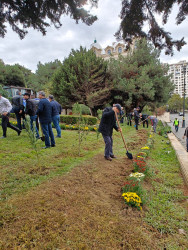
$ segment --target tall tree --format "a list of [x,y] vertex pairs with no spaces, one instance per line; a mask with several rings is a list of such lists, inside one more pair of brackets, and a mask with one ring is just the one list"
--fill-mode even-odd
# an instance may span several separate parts
[[169,100],[168,99],[169,110],[174,112],[181,111],[183,107],[183,98],[181,98],[179,94],[173,94]]
[[44,0],[8,0],[0,0],[0,36],[4,37],[7,30],[7,22],[11,26],[13,30],[19,35],[21,39],[28,33],[27,28],[33,28],[39,31],[44,35],[46,34],[46,28],[53,24],[57,29],[62,25],[60,19],[62,15],[68,15],[76,21],[77,24],[79,20],[90,26],[97,18],[93,16],[82,7],[89,2],[93,5],[96,5],[97,0]]
[[[116,36],[118,39],[122,38],[126,40],[130,43],[136,37],[145,37],[153,42],[156,48],[161,49],[165,49],[165,53],[173,55],[173,48],[175,47],[179,51],[183,45],[187,44],[186,43],[183,38],[179,40],[173,40],[170,33],[164,30],[164,28],[159,25],[155,17],[155,14],[161,14],[162,16],[163,25],[167,23],[169,15],[171,12],[175,4],[179,5],[178,7],[179,11],[176,18],[176,23],[177,25],[181,23],[185,20],[186,16],[188,13],[188,0],[123,0],[122,3],[122,8],[120,17],[122,19],[119,30],[117,31]],[[147,33],[143,29],[146,22],[149,24],[149,29]]]
[[89,106],[93,115],[97,115],[96,114],[97,109],[102,107],[108,99],[110,94],[107,82],[107,73],[106,75],[107,67],[107,63],[102,58],[96,57],[95,53],[90,50],[88,51],[84,48],[80,47],[80,50],[72,50],[68,58],[65,59],[62,66],[59,70],[55,72],[52,83],[52,90],[54,94],[58,99],[64,107],[70,107],[77,102]]
[[109,71],[111,75],[111,79],[113,82],[112,94],[113,102],[119,102],[129,110],[130,110],[139,105],[142,109],[146,104],[153,103],[157,106],[167,102],[174,87],[170,80],[170,78],[167,74],[168,69],[165,65],[161,65],[159,58],[159,52],[150,44],[144,39],[137,41],[136,49],[126,57],[119,57],[119,60],[112,59],[109,64]]
[[9,86],[11,85],[16,86],[25,87],[25,78],[23,73],[20,69],[18,65],[6,65],[5,70],[5,80],[4,85],[8,85]]
[[36,72],[35,73],[35,74],[30,75],[28,81],[28,86],[36,91],[44,90],[48,88],[49,88],[50,80],[55,71],[62,65],[60,61],[56,59],[52,62],[50,62],[43,64],[40,62],[38,63]]
[[0,59],[0,84],[4,85],[5,83],[5,66],[4,62]]

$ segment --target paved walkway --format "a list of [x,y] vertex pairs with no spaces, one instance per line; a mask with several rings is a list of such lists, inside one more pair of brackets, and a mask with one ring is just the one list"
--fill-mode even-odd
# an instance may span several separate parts
[[181,166],[181,171],[183,175],[186,185],[188,186],[188,152],[186,152],[185,148],[183,146],[177,138],[173,133],[169,133],[171,134],[168,134],[168,138],[170,139],[172,147],[173,147],[176,153],[176,154]]
[[172,133],[170,133],[169,132],[168,137],[171,142],[171,144],[175,151],[178,159],[180,163],[181,167],[181,171],[185,182],[188,187],[188,153],[185,148],[185,140],[182,139],[183,133],[184,135],[185,128],[180,128],[178,133],[175,132],[172,121],[170,123],[170,114],[166,112],[163,116],[157,118],[160,119],[162,121],[167,122],[169,126],[170,125],[172,129]]

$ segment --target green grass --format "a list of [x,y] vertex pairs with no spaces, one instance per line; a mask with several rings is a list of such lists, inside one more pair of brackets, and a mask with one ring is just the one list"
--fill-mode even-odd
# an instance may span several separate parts
[[[42,149],[45,143],[38,139],[39,164],[38,163],[35,151],[32,148],[25,130],[24,129],[19,137],[16,132],[8,128],[7,134],[7,138],[0,141],[0,163],[1,161],[0,170],[0,201],[7,200],[11,195],[27,191],[29,189],[36,186],[45,181],[58,175],[61,175],[69,171],[69,170],[85,161],[90,159],[95,155],[104,151],[104,143],[101,134],[98,138],[96,132],[89,132],[81,146],[81,157],[78,156],[78,131],[63,130],[61,139],[56,139],[56,147],[48,149]],[[125,155],[125,150],[119,133],[115,131],[114,134],[114,152],[118,152],[119,155]],[[134,128],[127,127],[123,126],[123,129],[127,142],[137,140],[137,138],[132,138],[136,132]],[[0,126],[0,134],[2,134],[2,130]],[[56,132],[54,128],[54,133],[56,136]]]
[[168,139],[161,136],[155,135],[154,144],[154,148],[152,149],[147,162],[149,165],[152,172],[155,173],[151,178],[151,184],[152,188],[146,193],[149,198],[147,206],[148,210],[145,218],[146,222],[150,224],[162,233],[174,233],[178,232],[178,229],[183,229],[188,232],[188,226],[187,222],[186,211],[180,202],[181,202],[187,198],[183,194],[183,180],[180,174],[180,165],[177,159],[175,152],[169,143]]

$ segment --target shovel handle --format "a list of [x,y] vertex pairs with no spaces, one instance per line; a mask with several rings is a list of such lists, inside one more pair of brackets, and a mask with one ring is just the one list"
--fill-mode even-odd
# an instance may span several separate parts
[[[121,136],[123,140],[124,144],[125,147],[128,152],[128,149],[122,132],[120,129]],[[120,127],[120,126],[118,118],[116,111],[114,111],[115,113],[116,120],[118,124],[119,129]]]
[[149,119],[147,117],[146,119],[140,122],[139,125],[145,121]]

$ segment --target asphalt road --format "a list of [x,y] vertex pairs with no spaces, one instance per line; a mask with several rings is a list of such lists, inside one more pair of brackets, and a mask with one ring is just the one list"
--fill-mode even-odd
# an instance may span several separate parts
[[[170,126],[171,126],[172,130],[172,131],[176,136],[185,148],[186,148],[186,139],[182,139],[183,135],[184,135],[185,129],[188,125],[188,114],[185,114],[185,128],[182,128],[182,124],[183,116],[179,116],[179,114],[170,114],[170,118],[171,122],[167,124]],[[174,128],[173,123],[176,117],[177,119],[178,117],[179,123],[179,127],[178,132],[175,132],[175,126]]]

